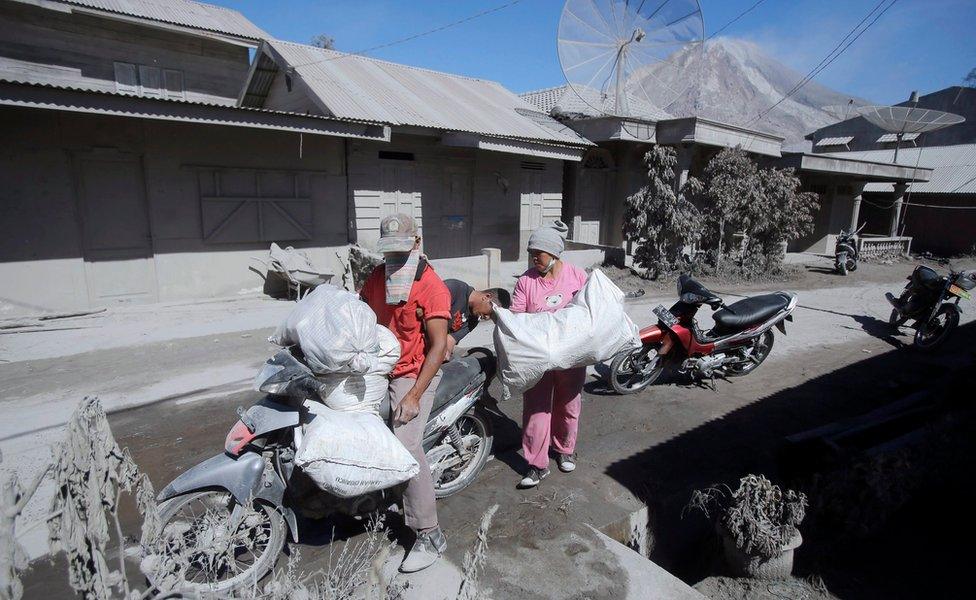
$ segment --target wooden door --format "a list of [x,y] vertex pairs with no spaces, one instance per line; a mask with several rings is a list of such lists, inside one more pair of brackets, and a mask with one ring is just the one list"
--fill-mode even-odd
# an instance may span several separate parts
[[380,164],[381,189],[380,198],[380,219],[394,213],[404,213],[419,219],[419,204],[414,183],[414,165],[410,163],[388,161]]
[[432,202],[425,207],[426,220],[424,250],[430,258],[447,258],[473,255],[472,242],[472,175],[469,169],[449,167],[445,169],[439,192]]
[[151,302],[156,300],[157,293],[151,234],[141,158],[119,154],[104,155],[91,153],[78,153],[74,157],[79,210],[82,232],[83,252],[90,303],[95,307],[120,302]]
[[521,191],[520,200],[521,204],[520,221],[520,230],[524,232],[531,232],[542,225],[544,200],[543,195],[543,172],[523,169],[521,173]]

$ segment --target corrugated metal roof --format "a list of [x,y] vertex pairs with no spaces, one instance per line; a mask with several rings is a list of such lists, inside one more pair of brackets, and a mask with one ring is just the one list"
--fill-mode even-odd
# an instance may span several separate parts
[[48,89],[90,93],[107,96],[140,99],[183,105],[220,108],[261,113],[283,115],[328,121],[376,126],[383,126],[385,123],[364,119],[358,119],[308,114],[245,106],[237,106],[233,104],[214,103],[157,97],[148,97],[81,86],[57,85],[49,83],[41,83],[7,77],[0,77],[0,83],[16,84]]
[[[898,164],[902,166],[933,168],[929,181],[911,183],[911,189],[916,193],[947,194],[976,194],[976,143],[963,145],[901,148],[898,157]],[[893,150],[879,150],[830,153],[826,155],[863,160],[882,162],[891,162],[893,158]],[[864,190],[870,192],[893,192],[892,184],[869,183]]]
[[[892,143],[897,142],[897,133],[886,133],[882,135],[877,139],[877,143]],[[903,141],[910,141],[914,140],[920,136],[921,134],[917,132],[910,132],[906,133],[902,136]]]
[[[545,115],[526,116],[520,112],[537,112],[534,107],[495,82],[439,72],[278,40],[268,40],[266,44],[286,62],[331,113],[341,117],[373,120],[398,125],[405,125],[576,145],[591,145],[587,140]],[[249,85],[248,94],[255,90]]]
[[186,0],[59,0],[64,3],[182,26],[227,34],[255,40],[266,39],[269,35],[252,23],[238,11],[219,6]]
[[[586,117],[596,117],[614,114],[615,99],[609,95],[605,97],[595,88],[572,87],[568,85],[560,86],[527,92],[520,94],[521,98],[534,105],[547,114],[556,115],[580,115]],[[631,94],[627,94],[631,116],[652,121],[665,120],[675,118],[665,111]],[[593,107],[602,107],[601,111]]]
[[855,138],[852,136],[843,136],[841,137],[830,137],[819,140],[814,144],[818,147],[825,146],[841,145],[845,145],[851,142]]

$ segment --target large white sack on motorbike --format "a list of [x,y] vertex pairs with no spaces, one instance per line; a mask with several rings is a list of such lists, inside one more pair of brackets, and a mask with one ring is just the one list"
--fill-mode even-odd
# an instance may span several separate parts
[[366,413],[335,411],[321,405],[314,410],[314,417],[305,430],[305,436],[295,458],[295,463],[324,491],[343,498],[348,498],[397,485],[417,475],[420,467],[407,450],[378,416]]
[[336,373],[317,376],[319,383],[319,399],[329,408],[340,411],[366,412],[378,415],[381,404],[388,394],[389,382],[388,375],[392,370],[400,356],[400,344],[394,335],[386,328],[380,325],[376,325],[377,348],[369,353],[370,369],[365,375]]
[[640,347],[638,328],[624,312],[624,293],[599,270],[594,270],[583,287],[566,307],[551,313],[515,313],[496,306],[496,326],[494,330],[494,344],[499,366],[498,370],[503,386],[503,398],[508,399],[514,393],[525,391],[535,385],[547,371],[587,366],[610,359],[620,352]]
[[286,319],[268,340],[283,347],[298,344],[305,355],[308,366],[317,374],[339,372],[366,374],[371,369],[370,352],[377,347],[376,328],[376,316],[366,303],[362,302],[357,295],[328,284],[322,284],[298,302]]

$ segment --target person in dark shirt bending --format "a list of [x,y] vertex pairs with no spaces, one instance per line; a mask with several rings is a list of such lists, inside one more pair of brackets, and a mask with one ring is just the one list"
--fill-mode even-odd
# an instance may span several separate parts
[[494,288],[483,290],[476,290],[465,282],[455,279],[445,279],[444,283],[447,287],[451,295],[450,317],[448,323],[447,349],[445,360],[449,360],[452,356],[456,344],[475,328],[481,320],[491,319],[493,303],[507,309],[511,304],[511,295],[507,290],[500,288]]

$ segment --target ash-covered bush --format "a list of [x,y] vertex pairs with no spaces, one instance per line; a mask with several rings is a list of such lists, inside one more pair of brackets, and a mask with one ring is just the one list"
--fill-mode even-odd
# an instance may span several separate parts
[[740,479],[739,486],[734,492],[727,486],[717,484],[693,493],[686,510],[700,510],[708,517],[713,518],[720,529],[730,536],[738,548],[747,554],[768,558],[776,556],[795,535],[805,515],[808,500],[803,493],[790,490],[783,490],[763,476],[750,474]]

